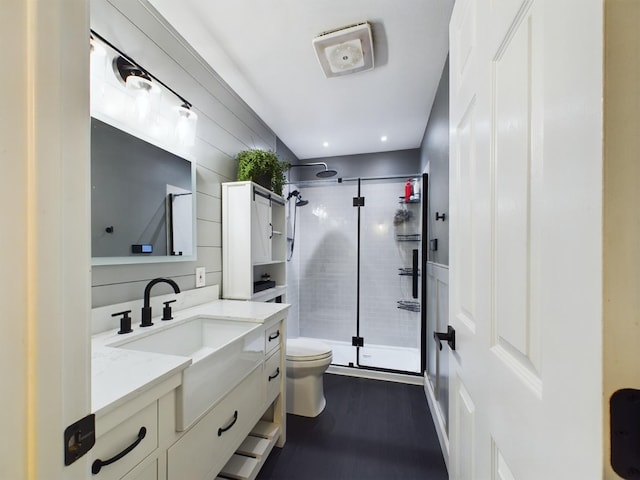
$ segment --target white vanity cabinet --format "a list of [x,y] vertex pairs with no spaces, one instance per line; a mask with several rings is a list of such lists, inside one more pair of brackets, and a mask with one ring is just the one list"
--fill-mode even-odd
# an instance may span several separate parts
[[[222,295],[225,299],[267,301],[284,294],[286,290],[286,235],[285,202],[282,197],[252,182],[228,182],[222,184],[222,212],[223,280]],[[275,286],[261,290],[258,282],[269,280],[275,282]]]
[[96,415],[96,443],[90,452],[92,471],[91,479],[100,480],[158,480],[158,464],[162,459],[162,441],[159,431],[159,404],[162,397],[173,396],[173,390],[180,385],[180,375],[178,374],[103,415]]
[[[233,388],[192,426],[184,432],[175,431],[175,418],[161,418],[160,430],[174,437],[167,449],[166,462],[166,480],[210,480],[219,475],[227,478],[254,479],[275,444],[282,447],[285,441],[286,421],[283,344],[285,321],[284,316],[264,325],[264,360]],[[171,411],[174,407],[175,398],[163,406],[163,410]]]
[[[283,446],[286,440],[286,404],[284,339],[289,305],[258,302],[215,300],[177,311],[171,324],[159,322],[153,327],[132,332],[132,338],[123,338],[114,330],[95,335],[92,341],[92,405],[96,418],[96,444],[90,452],[91,462],[102,467],[87,477],[98,480],[211,480],[218,476],[239,479],[254,479],[274,446]],[[192,420],[183,425],[179,420],[184,414],[186,379],[202,371],[200,388],[189,395],[190,400],[208,399]],[[242,363],[248,368],[211,370],[201,355],[208,352],[224,366],[229,362]],[[194,326],[214,328],[221,344],[215,344]],[[198,338],[191,344],[175,332],[179,331]],[[223,385],[213,398],[205,394]],[[187,349],[178,351],[173,348],[177,343]],[[200,339],[207,346],[198,349]]]

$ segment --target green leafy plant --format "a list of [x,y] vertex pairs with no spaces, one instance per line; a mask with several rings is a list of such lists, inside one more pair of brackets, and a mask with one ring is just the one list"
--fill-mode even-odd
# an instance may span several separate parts
[[290,164],[286,162],[280,161],[276,153],[260,149],[247,149],[239,152],[236,157],[238,161],[238,168],[237,181],[252,181],[274,192],[281,196],[285,180],[285,173],[290,169]]

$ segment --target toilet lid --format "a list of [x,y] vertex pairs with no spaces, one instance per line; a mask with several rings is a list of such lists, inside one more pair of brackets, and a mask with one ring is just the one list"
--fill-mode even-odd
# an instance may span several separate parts
[[322,359],[331,356],[331,347],[324,343],[316,340],[303,338],[298,338],[294,339],[287,339],[286,344],[286,359],[291,360],[306,361]]

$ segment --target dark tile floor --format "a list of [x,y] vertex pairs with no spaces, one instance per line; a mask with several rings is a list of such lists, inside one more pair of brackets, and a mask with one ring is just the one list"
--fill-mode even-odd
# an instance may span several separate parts
[[288,415],[287,441],[283,449],[275,448],[258,476],[257,480],[371,480],[383,479],[422,480],[446,480],[448,476],[435,430],[430,415],[423,387],[403,384],[329,374],[325,374],[324,382],[327,405],[322,414],[315,418],[310,418]]

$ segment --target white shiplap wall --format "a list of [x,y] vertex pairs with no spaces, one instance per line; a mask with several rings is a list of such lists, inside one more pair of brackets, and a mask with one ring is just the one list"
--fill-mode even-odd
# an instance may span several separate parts
[[[125,0],[91,0],[91,28],[192,103],[199,118],[196,143],[192,151],[197,164],[196,190],[197,212],[197,262],[105,266],[94,266],[92,270],[92,307],[117,303],[141,298],[147,281],[156,277],[168,277],[174,279],[183,291],[195,288],[195,266],[205,266],[208,285],[221,283],[221,182],[235,180],[237,167],[234,157],[238,151],[247,148],[264,148],[276,151],[276,135],[165,22],[146,2]],[[160,284],[154,294],[167,293]]]

